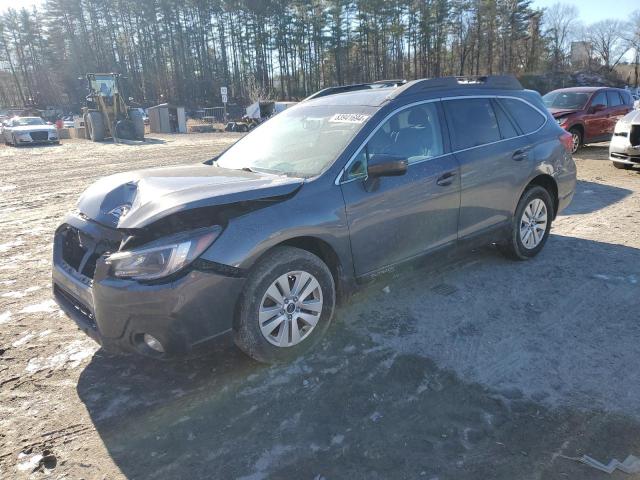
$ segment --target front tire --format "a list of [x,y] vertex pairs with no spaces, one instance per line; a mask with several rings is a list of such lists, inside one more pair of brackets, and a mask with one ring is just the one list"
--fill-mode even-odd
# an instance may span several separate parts
[[573,142],[572,149],[571,153],[574,154],[583,146],[583,135],[580,129],[579,129],[575,127],[569,129],[569,132],[572,136]]
[[239,299],[239,304],[233,330],[234,340],[238,347],[255,360],[266,363],[286,362],[300,355],[314,346],[324,335],[331,322],[335,306],[335,286],[332,274],[327,266],[321,259],[307,251],[292,247],[276,247],[261,258],[251,271],[244,290]]
[[519,202],[514,215],[510,236],[505,242],[499,245],[501,251],[509,258],[516,260],[527,260],[537,255],[543,248],[548,238],[554,213],[554,204],[548,191],[540,186],[534,186],[526,189]]
[[106,135],[106,132],[103,115],[99,112],[92,112],[87,113],[87,121],[84,126],[89,128],[85,131],[87,131],[89,135],[87,136],[94,142],[98,142],[103,141]]

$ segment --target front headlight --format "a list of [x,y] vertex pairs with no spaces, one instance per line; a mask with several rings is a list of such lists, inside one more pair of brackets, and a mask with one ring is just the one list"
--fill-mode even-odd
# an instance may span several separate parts
[[628,123],[622,120],[621,120],[616,123],[616,124],[614,128],[614,134],[624,133],[628,133],[630,130],[630,123]]
[[113,254],[106,258],[106,262],[110,267],[110,274],[116,278],[142,280],[154,280],[168,276],[179,271],[191,263],[205,251],[219,235],[222,227],[216,226],[211,228],[184,233],[171,237],[162,239],[151,243],[142,248],[119,252]]

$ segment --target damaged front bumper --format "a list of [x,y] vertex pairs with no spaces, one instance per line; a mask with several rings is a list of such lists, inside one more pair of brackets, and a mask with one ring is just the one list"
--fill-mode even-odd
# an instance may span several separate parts
[[[164,283],[145,284],[132,280],[115,279],[108,276],[103,253],[119,244],[122,233],[74,215],[69,215],[55,233],[53,264],[53,295],[61,309],[88,335],[109,351],[128,352],[134,351],[153,356],[173,356],[186,353],[194,346],[231,330],[236,303],[246,279],[236,271],[220,266],[198,262],[180,275]],[[163,354],[151,349],[143,340],[146,333],[161,343]]]

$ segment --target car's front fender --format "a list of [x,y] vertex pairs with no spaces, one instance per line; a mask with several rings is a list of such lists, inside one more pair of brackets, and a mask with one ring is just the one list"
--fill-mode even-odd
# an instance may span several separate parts
[[337,186],[332,185],[327,189],[312,182],[306,184],[296,195],[283,201],[229,220],[223,232],[210,248],[202,255],[203,259],[245,270],[249,270],[262,255],[275,246],[301,238],[308,238],[320,240],[329,246],[337,256],[346,274],[353,271],[349,235],[342,194]]

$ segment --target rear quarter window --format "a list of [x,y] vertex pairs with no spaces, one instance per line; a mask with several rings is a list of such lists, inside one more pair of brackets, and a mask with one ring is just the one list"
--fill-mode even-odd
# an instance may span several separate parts
[[631,95],[627,92],[625,91],[621,91],[620,94],[622,98],[625,105],[633,105],[633,99]]
[[525,134],[531,133],[539,129],[546,122],[546,117],[528,104],[519,100],[502,98],[498,100],[503,107],[504,107]]

